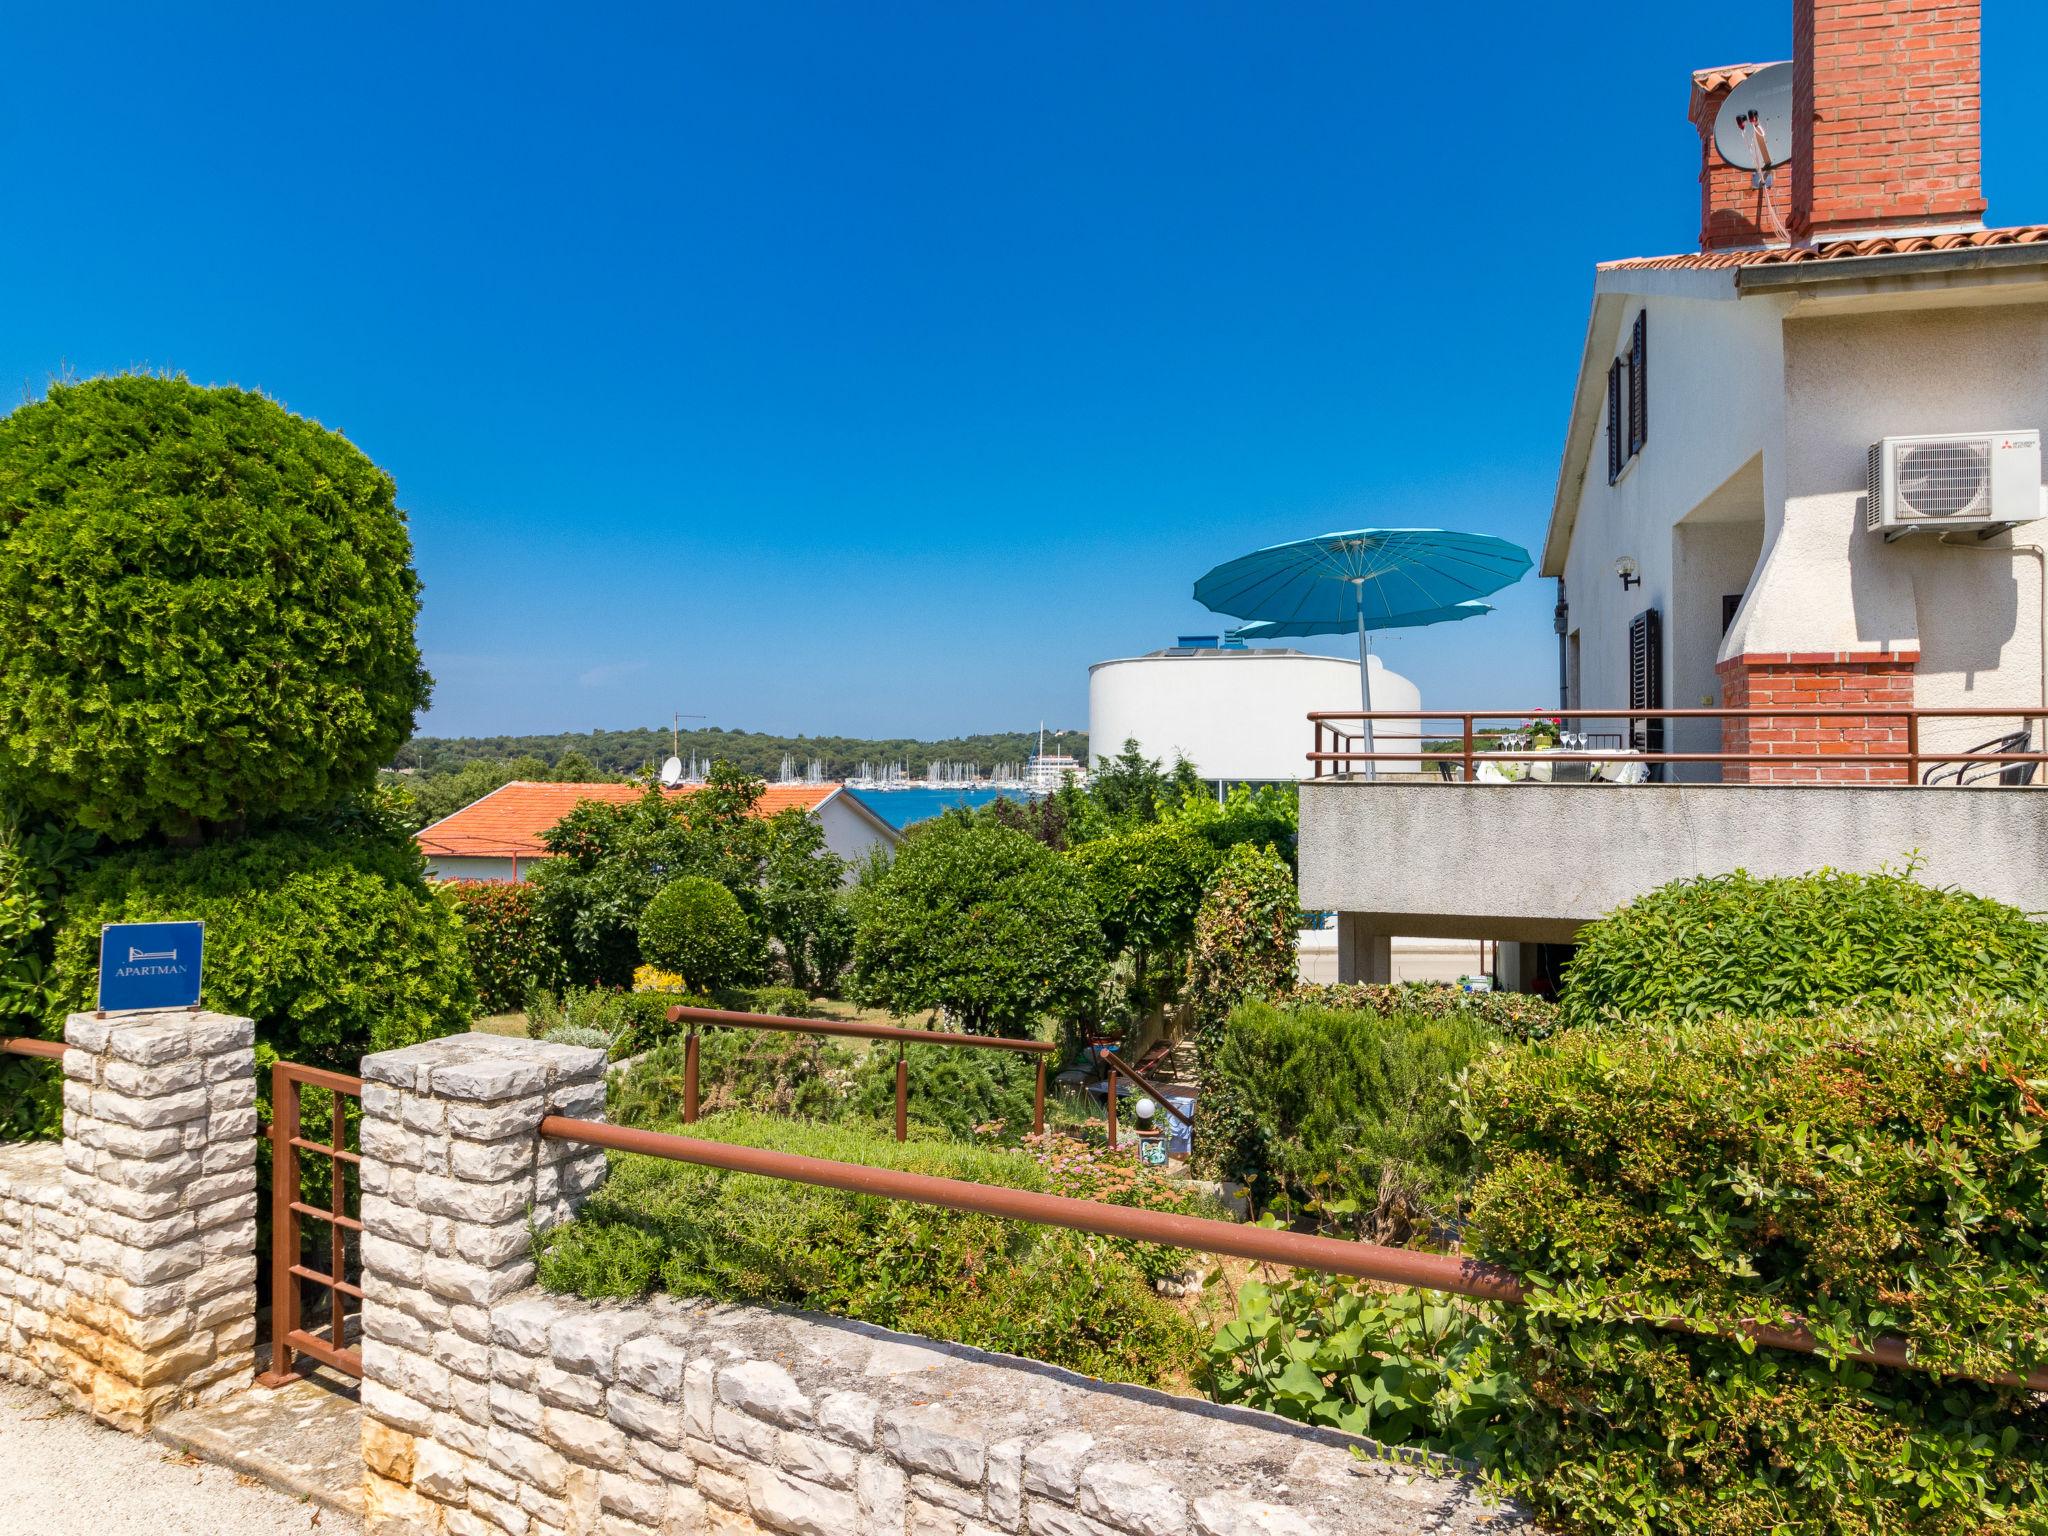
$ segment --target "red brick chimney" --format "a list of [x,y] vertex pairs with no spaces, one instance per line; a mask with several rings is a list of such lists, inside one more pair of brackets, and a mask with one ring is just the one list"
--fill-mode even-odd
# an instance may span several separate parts
[[1812,242],[1891,230],[1981,228],[1983,210],[1980,133],[1981,59],[1980,0],[1794,0],[1794,137],[1787,222],[1795,241]]
[[[1761,189],[1754,185],[1753,173],[1727,165],[1715,146],[1715,127],[1720,108],[1734,88],[1764,65],[1746,64],[1697,71],[1694,75],[1688,115],[1701,136],[1701,251],[1759,247],[1774,242]],[[1773,190],[1781,218],[1786,214],[1789,183],[1787,171],[1779,170]]]

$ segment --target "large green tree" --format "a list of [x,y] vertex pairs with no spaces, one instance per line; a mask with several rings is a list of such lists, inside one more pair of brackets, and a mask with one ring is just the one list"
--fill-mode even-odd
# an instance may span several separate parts
[[939,1007],[967,1031],[1022,1036],[1037,1017],[1082,1011],[1093,1003],[1106,966],[1100,922],[1080,870],[1022,831],[951,814],[908,834],[890,865],[856,892],[855,996],[901,1014]]
[[128,375],[58,386],[0,421],[0,795],[124,841],[325,806],[369,784],[406,738],[430,688],[412,632],[420,589],[392,479],[346,439],[251,391],[198,387],[181,378]]

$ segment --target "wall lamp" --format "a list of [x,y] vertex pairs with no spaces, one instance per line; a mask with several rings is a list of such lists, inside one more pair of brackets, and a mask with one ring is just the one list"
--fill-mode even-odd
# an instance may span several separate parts
[[1615,561],[1612,568],[1621,581],[1624,590],[1640,586],[1642,582],[1637,561],[1633,557],[1624,555]]

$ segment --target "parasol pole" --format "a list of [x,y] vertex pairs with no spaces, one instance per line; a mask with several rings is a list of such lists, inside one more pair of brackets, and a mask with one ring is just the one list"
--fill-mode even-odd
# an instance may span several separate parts
[[[1369,668],[1370,650],[1363,603],[1363,577],[1353,577],[1352,581],[1357,602],[1362,709],[1369,716],[1372,709],[1372,700]],[[1362,720],[1364,750],[1368,755],[1375,751],[1372,719]],[[1376,764],[1368,758],[1364,765],[1364,777],[1369,780],[1376,778]]]

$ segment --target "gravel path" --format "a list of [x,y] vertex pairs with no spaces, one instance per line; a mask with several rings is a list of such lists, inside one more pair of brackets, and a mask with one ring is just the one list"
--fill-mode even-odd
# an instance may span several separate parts
[[361,1530],[354,1521],[276,1492],[225,1469],[191,1461],[146,1438],[123,1434],[95,1423],[39,1392],[0,1382],[0,1536],[354,1536]]

